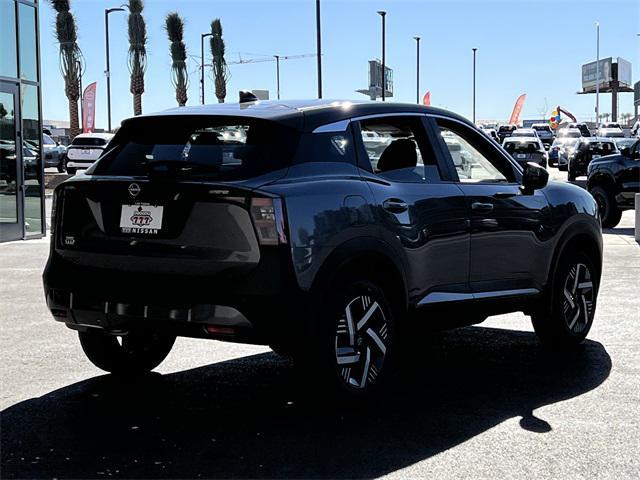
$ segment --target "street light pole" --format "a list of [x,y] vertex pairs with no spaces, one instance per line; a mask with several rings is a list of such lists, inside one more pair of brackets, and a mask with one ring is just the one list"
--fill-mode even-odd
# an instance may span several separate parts
[[419,69],[420,63],[420,38],[421,37],[417,36],[413,38],[416,40],[416,103],[418,104],[420,103],[419,98],[419,91],[420,73]]
[[376,12],[382,17],[382,93],[381,97],[383,102],[385,101],[386,79],[385,70],[386,63],[385,54],[385,27],[386,11],[380,11]]
[[316,51],[317,59],[317,68],[318,94],[318,99],[322,99],[322,77],[321,44],[321,32],[320,9],[320,0],[316,0],[316,27],[317,53]]
[[118,11],[124,11],[124,8],[117,7],[105,9],[105,33],[106,55],[106,69],[105,71],[107,87],[107,109],[108,131],[111,132],[111,110],[110,87],[110,65],[109,42],[109,19],[108,15],[113,12]]
[[204,51],[204,38],[214,35],[211,33],[201,33],[201,76],[200,80],[201,86],[201,104],[205,105],[205,83],[204,74],[205,70]]
[[599,129],[599,84],[600,80],[599,65],[599,22],[596,22],[596,47],[597,53],[596,51],[597,56],[596,61],[596,136]]
[[476,119],[476,54],[477,48],[472,48],[473,52],[473,122],[475,125]]
[[277,91],[277,98],[279,101],[280,97],[280,56],[278,55],[273,55],[276,60],[276,77],[277,85],[276,83]]

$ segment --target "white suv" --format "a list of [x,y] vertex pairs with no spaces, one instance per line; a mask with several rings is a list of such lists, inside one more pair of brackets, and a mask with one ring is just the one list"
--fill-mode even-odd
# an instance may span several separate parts
[[75,174],[78,169],[86,169],[100,157],[113,137],[113,134],[105,133],[89,133],[85,134],[80,134],[74,138],[72,142],[67,149],[66,171],[70,174]]

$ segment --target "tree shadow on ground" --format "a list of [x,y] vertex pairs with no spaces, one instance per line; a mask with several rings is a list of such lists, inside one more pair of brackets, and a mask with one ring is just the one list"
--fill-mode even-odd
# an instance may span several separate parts
[[14,405],[1,412],[2,478],[54,477],[59,478],[188,478],[209,477],[352,478],[375,477],[401,469],[460,444],[510,418],[519,417],[522,428],[543,434],[555,427],[531,413],[539,407],[580,395],[600,385],[609,375],[612,361],[602,345],[590,340],[574,352],[560,353],[542,348],[532,333],[476,327],[431,334],[411,356],[409,364],[395,377],[389,393],[379,402],[355,409],[308,401],[298,393],[291,363],[273,354],[256,355],[166,375],[153,374],[134,382],[124,382],[108,375],[93,378]]

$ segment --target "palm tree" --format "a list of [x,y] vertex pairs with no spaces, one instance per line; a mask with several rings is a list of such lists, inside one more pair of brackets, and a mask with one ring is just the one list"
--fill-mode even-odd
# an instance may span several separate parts
[[185,44],[183,40],[184,23],[177,12],[167,14],[165,27],[170,43],[170,53],[172,61],[172,82],[176,91],[176,100],[179,106],[183,106],[187,103],[188,73],[186,63],[187,54]]
[[130,91],[133,96],[133,103],[134,115],[140,115],[142,112],[142,95],[144,92],[144,76],[146,69],[146,61],[147,57],[146,50],[147,37],[146,32],[146,25],[142,13],[144,6],[142,0],[129,0],[128,6],[130,13],[128,19],[128,34],[129,40],[128,61],[131,78],[130,83]]
[[215,82],[215,94],[218,99],[219,103],[223,103],[226,96],[226,83],[228,79],[228,68],[224,57],[225,53],[225,46],[220,19],[215,19],[211,24],[211,37],[210,44],[213,61],[213,70]]
[[77,43],[77,29],[75,19],[73,15],[70,11],[70,0],[50,0],[50,3],[57,13],[55,27],[56,35],[59,45],[59,62],[61,73],[64,79],[65,85],[65,93],[68,99],[69,105],[70,133],[70,140],[80,133],[79,123],[78,102],[80,95],[80,84],[84,63],[81,51]]

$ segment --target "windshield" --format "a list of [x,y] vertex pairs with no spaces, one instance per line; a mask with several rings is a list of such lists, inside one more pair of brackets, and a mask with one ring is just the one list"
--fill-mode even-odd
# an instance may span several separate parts
[[43,143],[46,145],[55,145],[56,143],[51,137],[46,134],[43,134]]
[[548,126],[533,126],[532,128],[538,132],[545,133],[552,133],[550,127]]
[[147,176],[155,164],[171,165],[175,168],[182,164],[203,167],[188,170],[191,175],[198,174],[221,180],[233,180],[246,179],[283,168],[290,164],[298,137],[294,130],[276,123],[246,118],[234,120],[224,117],[190,118],[180,117],[179,122],[160,117],[142,119],[125,124],[114,139],[115,147],[106,154],[96,167],[95,174],[104,175]]

